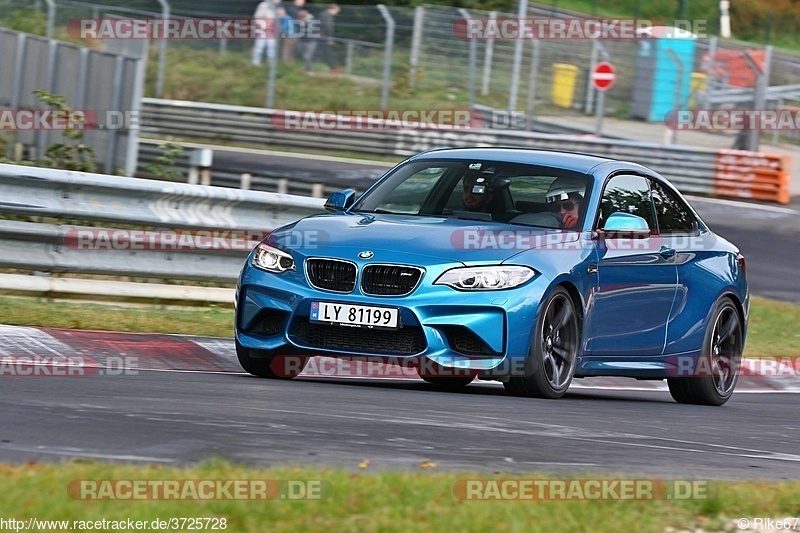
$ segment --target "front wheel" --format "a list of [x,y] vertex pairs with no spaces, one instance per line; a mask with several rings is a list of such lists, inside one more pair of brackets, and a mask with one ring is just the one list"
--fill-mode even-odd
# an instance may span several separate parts
[[541,305],[525,367],[525,374],[521,376],[511,376],[504,386],[511,395],[552,399],[557,399],[564,395],[571,383],[575,369],[580,342],[579,319],[570,295],[563,287],[557,287]]
[[253,375],[264,378],[275,379],[292,379],[300,374],[306,365],[308,358],[300,356],[263,356],[259,357],[257,350],[249,349],[243,346],[237,341],[235,342],[237,357],[240,364],[245,371]]
[[737,308],[728,297],[717,303],[706,331],[703,347],[697,366],[699,376],[667,379],[668,387],[673,398],[677,403],[720,406],[726,403],[732,395],[736,384],[743,351],[743,336],[740,316]]

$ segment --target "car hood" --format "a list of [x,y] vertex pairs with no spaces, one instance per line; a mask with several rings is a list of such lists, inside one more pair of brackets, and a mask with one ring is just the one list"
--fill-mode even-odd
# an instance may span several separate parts
[[438,262],[473,264],[499,263],[523,251],[545,247],[556,241],[564,243],[578,241],[579,233],[525,226],[451,218],[404,215],[340,213],[311,216],[274,231],[269,238],[269,243],[282,248],[294,250],[306,256],[324,256],[355,260],[360,252],[373,252],[372,260],[419,264]]

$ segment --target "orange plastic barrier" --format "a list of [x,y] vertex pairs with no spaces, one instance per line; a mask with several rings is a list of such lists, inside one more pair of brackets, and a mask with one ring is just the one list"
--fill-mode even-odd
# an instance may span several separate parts
[[[714,67],[711,75],[717,78],[727,78],[727,87],[754,87],[757,85],[758,75],[753,69],[745,58],[747,54],[762,70],[764,66],[766,56],[764,50],[718,50],[714,56]],[[708,65],[710,54],[707,52],[702,55],[702,65]],[[709,73],[705,68],[704,72]]]
[[717,151],[717,158],[715,168],[714,191],[716,195],[768,201],[788,204],[790,200],[790,173],[791,157],[786,155],[770,154],[746,151],[721,149]]

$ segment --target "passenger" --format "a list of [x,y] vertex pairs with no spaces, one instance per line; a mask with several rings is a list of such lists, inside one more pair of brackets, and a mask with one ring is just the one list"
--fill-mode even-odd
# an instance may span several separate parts
[[546,201],[551,212],[557,214],[561,220],[561,227],[564,229],[573,229],[577,227],[585,189],[585,183],[582,179],[575,177],[559,177],[551,185],[546,195]]

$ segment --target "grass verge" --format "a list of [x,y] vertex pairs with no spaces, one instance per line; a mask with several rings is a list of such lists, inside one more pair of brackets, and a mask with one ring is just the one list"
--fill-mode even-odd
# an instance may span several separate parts
[[[226,530],[233,532],[293,530],[325,530],[333,527],[348,531],[454,531],[550,531],[556,523],[560,531],[601,531],[624,530],[663,532],[669,526],[681,529],[732,530],[730,524],[740,517],[784,517],[800,515],[800,482],[710,482],[707,499],[614,501],[465,501],[456,497],[453,488],[458,479],[500,479],[497,475],[440,473],[430,468],[414,472],[353,473],[341,470],[299,468],[259,469],[236,466],[220,460],[212,460],[190,468],[121,465],[76,462],[53,465],[31,463],[20,466],[0,465],[0,479],[5,487],[12,487],[0,502],[0,516],[19,519],[60,520],[75,520],[153,520],[185,517],[225,519]],[[74,480],[242,480],[322,481],[324,498],[315,500],[293,501],[278,499],[271,501],[218,500],[212,501],[160,500],[152,501],[89,501],[71,498],[66,488]],[[540,475],[520,475],[513,479],[550,479]]]
[[51,302],[45,299],[33,298],[0,297],[0,324],[111,331],[132,332],[165,333],[210,336],[227,337],[233,336],[233,309],[218,307],[211,307],[176,309],[164,309],[156,305],[143,307],[127,307],[85,303]]
[[[41,299],[0,297],[0,324],[136,332],[169,333],[210,336],[231,337],[233,325],[233,310],[217,307],[208,307],[172,310],[156,307],[136,308],[80,303],[49,302]],[[800,331],[796,328],[800,320],[800,306],[756,297],[752,301],[748,336],[745,355],[750,357],[765,356],[792,356],[800,354]]]

